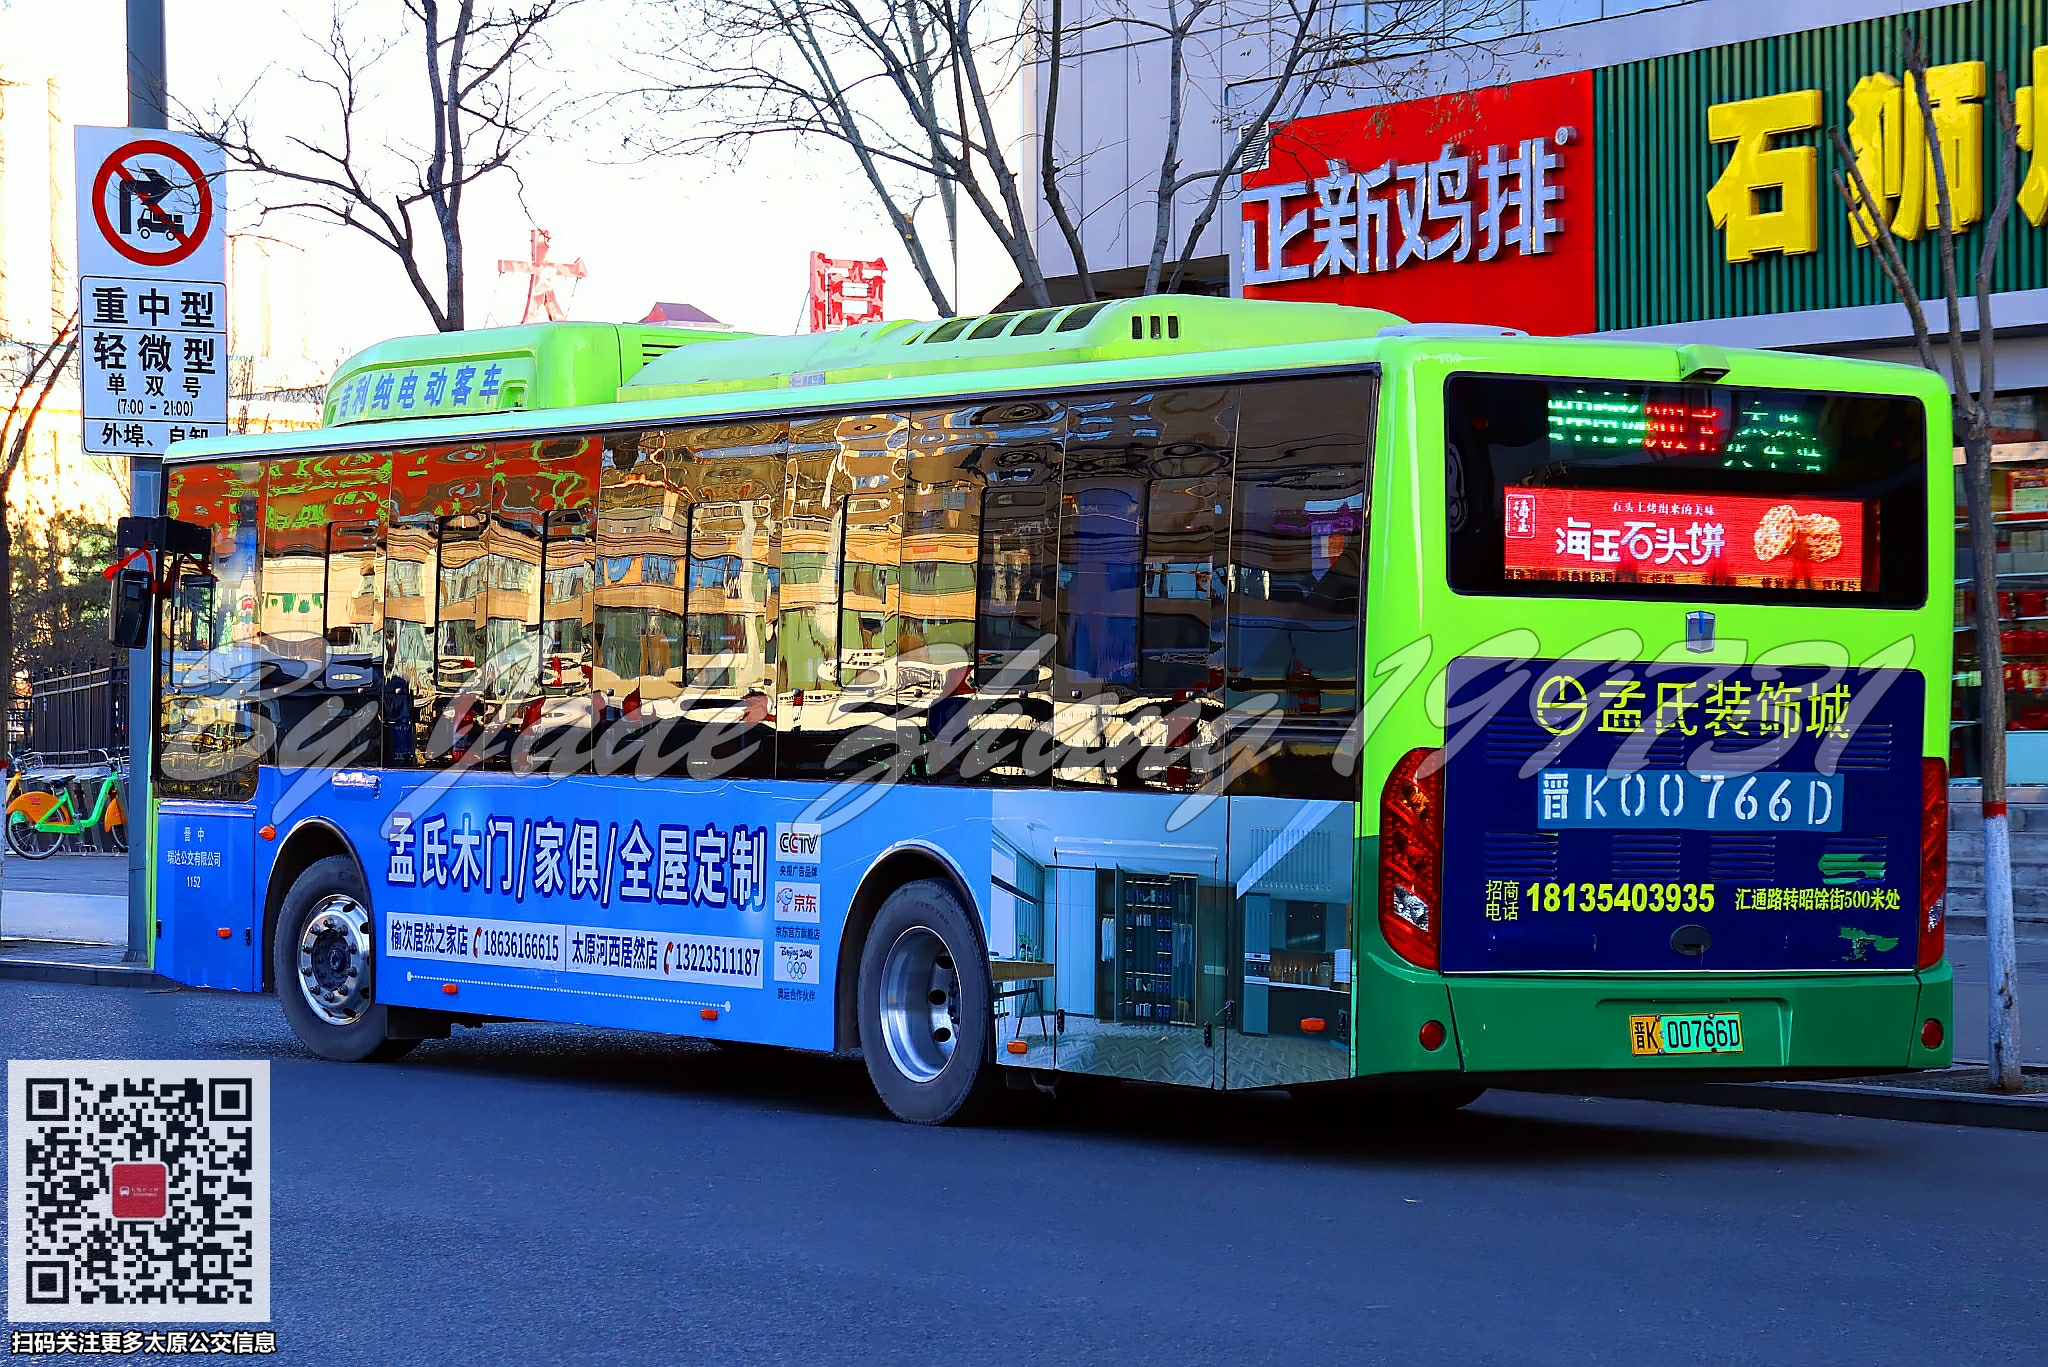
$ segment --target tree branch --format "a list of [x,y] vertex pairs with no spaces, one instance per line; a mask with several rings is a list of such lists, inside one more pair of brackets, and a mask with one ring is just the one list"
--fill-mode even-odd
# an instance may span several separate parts
[[1842,169],[1835,172],[1832,178],[1851,215],[1865,226],[1864,239],[1873,245],[1881,271],[1908,312],[1922,365],[1928,370],[1940,373],[1932,350],[1931,335],[1919,294],[1905,265],[1881,201],[1874,198],[1842,129],[1831,125],[1829,131],[1836,153],[1854,183],[1854,194],[1844,182]]
[[1084,302],[1094,302],[1095,293],[1083,238],[1070,212],[1064,192],[1060,188],[1056,152],[1061,69],[1063,62],[1063,0],[1050,0],[1049,51],[1047,65],[1047,94],[1040,132],[1041,192],[1070,252]]

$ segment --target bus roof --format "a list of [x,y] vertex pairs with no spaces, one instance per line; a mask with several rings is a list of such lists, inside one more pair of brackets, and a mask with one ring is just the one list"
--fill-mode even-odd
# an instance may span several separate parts
[[926,322],[890,321],[826,333],[776,337],[654,326],[567,322],[392,339],[349,357],[329,384],[322,430],[179,442],[170,451],[171,462],[393,445],[418,445],[574,429],[597,429],[1066,389],[1223,378],[1374,364],[1390,352],[1415,360],[1432,353],[1507,370],[1679,381],[1705,354],[1746,371],[1736,381],[1755,383],[1754,363],[1797,368],[1801,384],[1895,392],[1921,389],[1904,378],[1916,368],[1827,357],[1578,338],[1525,337],[1504,329],[1408,324],[1381,309],[1187,296],[1152,297]]

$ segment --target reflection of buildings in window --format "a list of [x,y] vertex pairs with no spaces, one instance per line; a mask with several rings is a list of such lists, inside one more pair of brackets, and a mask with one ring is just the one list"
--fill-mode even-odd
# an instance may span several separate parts
[[766,499],[701,503],[692,509],[687,598],[689,609],[689,665],[694,687],[734,697],[749,691],[767,693],[774,687],[767,645],[771,634],[772,572],[767,560],[772,541],[772,503]]

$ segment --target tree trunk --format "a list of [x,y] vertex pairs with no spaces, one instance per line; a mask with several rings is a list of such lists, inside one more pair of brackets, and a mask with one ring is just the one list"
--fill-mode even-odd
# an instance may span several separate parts
[[1173,209],[1179,183],[1179,146],[1184,120],[1184,98],[1183,93],[1186,28],[1169,8],[1174,24],[1169,36],[1168,103],[1166,139],[1155,190],[1155,216],[1154,235],[1142,292],[1148,297],[1159,293],[1166,255],[1171,239]]
[[1975,572],[1977,648],[1981,671],[1980,739],[1982,758],[1982,799],[1984,862],[1984,896],[1988,957],[1990,1085],[1994,1091],[2020,1092],[2023,1074],[2018,1049],[2018,1005],[2016,993],[2012,878],[2007,808],[2006,709],[1996,571],[1996,532],[1991,505],[1991,441],[1988,427],[1975,425],[1964,441],[1964,472]]
[[442,330],[450,332],[463,331],[466,326],[463,246],[459,221],[451,217],[443,227],[446,303]]
[[12,665],[13,631],[12,534],[11,514],[6,505],[11,491],[12,473],[9,469],[6,479],[0,479],[0,696],[4,696],[5,711],[0,713],[0,767],[12,763],[8,754],[9,736],[6,724],[15,702],[14,671]]

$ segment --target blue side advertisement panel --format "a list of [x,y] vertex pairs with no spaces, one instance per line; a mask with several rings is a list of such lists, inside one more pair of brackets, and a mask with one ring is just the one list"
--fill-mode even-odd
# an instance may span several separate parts
[[987,886],[987,801],[954,791],[902,786],[884,792],[870,809],[835,822],[803,819],[828,785],[733,781],[706,783],[583,776],[549,778],[482,772],[449,775],[386,770],[333,772],[275,823],[282,829],[316,816],[342,829],[365,868],[379,940],[377,999],[390,1004],[734,1038],[819,1049],[834,1047],[832,991],[844,909],[873,860],[914,833],[950,852],[965,887]]
[[1471,658],[1453,663],[1448,684],[1443,962],[1446,971],[1880,969],[1913,967],[1918,919],[1923,678],[1915,671]]

